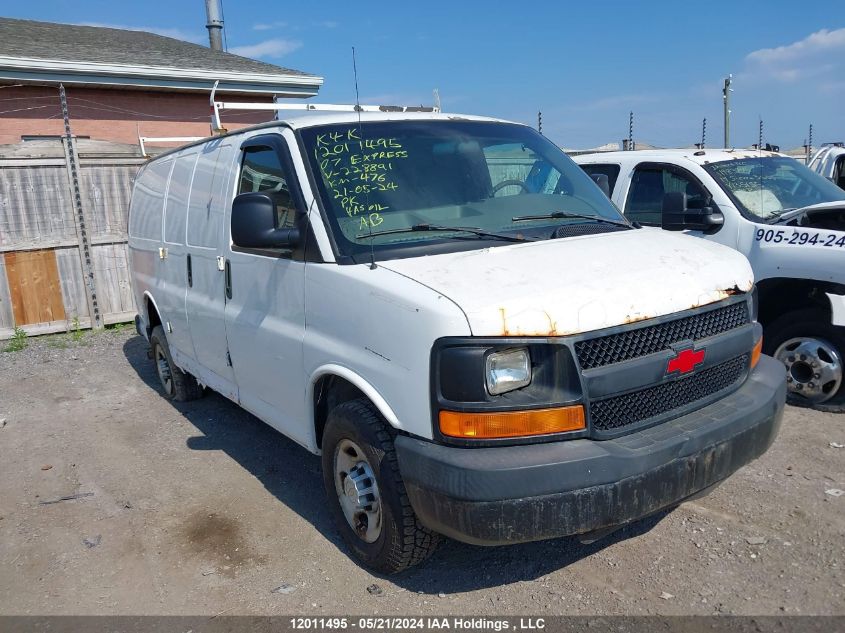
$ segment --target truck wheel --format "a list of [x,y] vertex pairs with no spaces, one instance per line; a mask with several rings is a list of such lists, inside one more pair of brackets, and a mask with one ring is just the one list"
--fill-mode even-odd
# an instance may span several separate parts
[[843,361],[845,357],[845,327],[833,326],[824,310],[806,309],[787,313],[774,321],[765,329],[765,352],[783,362],[787,368],[788,400],[793,405],[810,407],[827,412],[845,412],[845,381],[843,377]]
[[153,330],[150,337],[153,359],[156,365],[157,372],[165,397],[175,401],[188,401],[200,398],[203,394],[202,388],[193,376],[179,369],[173,362],[169,347],[164,331],[161,326],[156,326]]
[[346,544],[365,565],[383,573],[396,573],[422,562],[436,549],[442,537],[421,524],[412,509],[399,470],[390,427],[371,403],[364,398],[343,402],[329,413],[322,444],[322,464],[324,484],[332,514]]

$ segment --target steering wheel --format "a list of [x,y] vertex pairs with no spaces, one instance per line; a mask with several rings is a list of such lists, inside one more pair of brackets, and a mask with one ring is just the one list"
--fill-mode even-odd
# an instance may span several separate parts
[[513,179],[506,179],[493,186],[491,193],[491,195],[495,195],[498,191],[507,186],[518,186],[522,188],[526,193],[530,193],[530,190],[524,181]]

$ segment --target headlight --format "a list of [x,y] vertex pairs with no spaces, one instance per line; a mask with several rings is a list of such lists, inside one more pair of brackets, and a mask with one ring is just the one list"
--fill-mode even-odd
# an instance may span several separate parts
[[492,395],[497,395],[515,390],[529,385],[531,381],[530,357],[527,349],[522,349],[509,350],[501,352],[495,352],[488,355],[485,362],[485,374],[487,391]]

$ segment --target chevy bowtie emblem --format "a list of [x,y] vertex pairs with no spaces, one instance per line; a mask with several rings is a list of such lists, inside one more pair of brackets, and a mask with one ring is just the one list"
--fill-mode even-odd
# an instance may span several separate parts
[[699,365],[704,362],[705,353],[705,349],[695,351],[690,348],[681,351],[673,358],[669,360],[666,372],[667,375],[676,372],[683,374],[690,373]]

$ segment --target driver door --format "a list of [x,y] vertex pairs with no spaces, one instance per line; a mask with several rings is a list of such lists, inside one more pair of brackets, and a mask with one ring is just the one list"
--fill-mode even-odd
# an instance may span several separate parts
[[[284,434],[301,443],[307,443],[303,344],[305,325],[304,256],[293,249],[248,249],[231,245],[231,209],[227,224],[226,297],[226,329],[232,365],[242,406]],[[287,144],[280,134],[264,134],[249,139],[241,145],[236,194],[258,192],[269,194],[276,204],[276,228],[290,228],[301,219],[305,207],[293,169]]]

